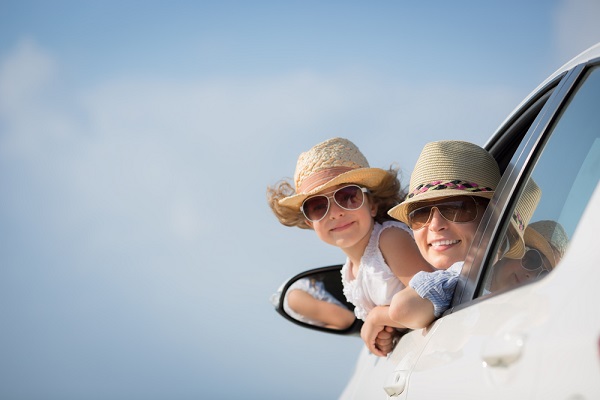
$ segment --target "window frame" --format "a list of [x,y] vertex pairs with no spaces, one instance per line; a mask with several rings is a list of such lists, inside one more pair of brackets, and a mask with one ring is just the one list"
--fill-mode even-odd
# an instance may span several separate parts
[[[484,214],[466,258],[453,298],[451,307],[444,315],[460,310],[488,297],[489,296],[475,298],[481,287],[485,273],[485,268],[490,262],[495,252],[502,228],[506,225],[511,215],[506,210],[512,210],[537,159],[541,154],[550,134],[549,129],[554,123],[589,68],[600,63],[600,59],[595,59],[576,66],[557,77],[540,89],[507,120],[488,142],[485,147],[498,161],[501,168],[502,177],[488,208]],[[523,126],[534,113],[538,113],[523,136]],[[510,149],[517,145],[512,157]],[[546,101],[538,112],[541,101]]]

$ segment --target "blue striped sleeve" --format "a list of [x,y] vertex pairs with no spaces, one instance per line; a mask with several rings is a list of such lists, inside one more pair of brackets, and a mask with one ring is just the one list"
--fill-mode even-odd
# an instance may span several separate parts
[[434,308],[434,314],[436,318],[442,315],[450,306],[451,302],[462,267],[463,262],[457,262],[446,270],[439,270],[432,272],[421,271],[414,275],[408,285],[415,290],[422,298],[430,300],[433,304]]

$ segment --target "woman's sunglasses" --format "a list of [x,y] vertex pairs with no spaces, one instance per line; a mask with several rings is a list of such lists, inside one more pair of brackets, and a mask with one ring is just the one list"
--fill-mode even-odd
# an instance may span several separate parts
[[543,257],[541,253],[537,249],[526,247],[526,251],[524,255],[521,259],[521,266],[526,270],[532,272],[537,272],[536,277],[540,277],[549,273],[550,269],[546,267],[543,261]]
[[323,219],[328,213],[330,206],[330,197],[341,208],[348,211],[359,209],[364,203],[365,198],[364,193],[368,193],[368,189],[366,188],[355,185],[348,185],[331,192],[331,195],[321,194],[307,198],[301,205],[301,210],[307,220],[313,222],[317,222]]
[[477,217],[478,213],[477,204],[476,200],[470,196],[460,196],[436,201],[428,205],[422,206],[411,211],[408,215],[408,221],[409,225],[412,230],[418,230],[429,224],[433,209],[437,209],[443,218],[451,222],[458,223],[465,223],[474,221]]

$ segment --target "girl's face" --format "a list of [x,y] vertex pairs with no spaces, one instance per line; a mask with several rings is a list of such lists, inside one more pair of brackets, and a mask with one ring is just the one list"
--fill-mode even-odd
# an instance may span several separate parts
[[[438,269],[446,269],[456,262],[465,260],[469,248],[474,238],[478,225],[485,210],[485,206],[481,204],[477,203],[477,210],[475,218],[468,222],[452,222],[442,216],[437,208],[432,208],[429,217],[428,223],[419,229],[413,231],[414,237],[417,245],[423,257],[433,266]],[[443,203],[449,199],[441,199],[438,201],[428,202],[422,205],[434,206],[438,203]]]
[[[344,250],[351,250],[354,248],[366,247],[370,238],[370,234],[374,224],[374,218],[378,209],[365,194],[364,204],[356,210],[346,210],[342,208],[334,201],[330,198],[329,210],[325,216],[321,220],[313,222],[307,220],[307,222],[314,230],[319,238],[326,243],[339,247]],[[349,184],[342,184],[319,193],[317,194],[331,195],[333,191]]]

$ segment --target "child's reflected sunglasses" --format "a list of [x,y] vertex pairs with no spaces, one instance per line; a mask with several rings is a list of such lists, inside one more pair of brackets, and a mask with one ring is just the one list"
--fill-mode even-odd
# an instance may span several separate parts
[[301,206],[301,210],[307,220],[313,222],[317,222],[323,219],[328,213],[330,206],[330,197],[342,209],[351,211],[359,209],[364,203],[365,196],[364,193],[368,193],[368,189],[357,185],[348,185],[331,192],[331,195],[323,194],[316,195],[305,199]]
[[526,270],[532,272],[537,272],[536,277],[540,277],[548,274],[551,270],[546,266],[544,264],[542,254],[536,249],[525,246],[526,251],[524,255],[521,259],[521,266]]
[[417,230],[421,229],[430,223],[431,217],[433,209],[437,209],[443,218],[451,222],[458,223],[465,223],[474,221],[478,216],[477,201],[471,196],[458,196],[442,200],[438,200],[428,205],[422,206],[411,211],[408,215],[408,221],[409,225],[412,230]]

